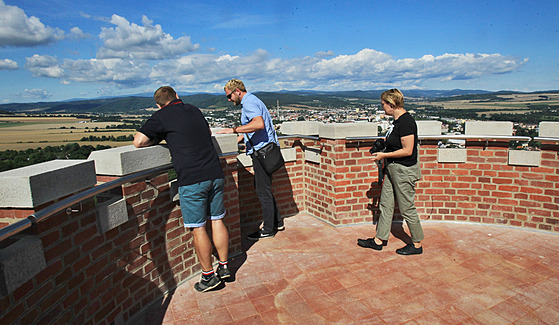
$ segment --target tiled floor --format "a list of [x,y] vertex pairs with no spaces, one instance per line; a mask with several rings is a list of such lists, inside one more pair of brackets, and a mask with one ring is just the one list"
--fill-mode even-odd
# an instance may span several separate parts
[[156,306],[146,313],[143,320],[147,324],[417,324],[559,324],[559,235],[504,227],[469,224],[424,222],[424,254],[414,256],[399,256],[394,250],[403,246],[401,231],[395,228],[387,246],[381,252],[356,246],[357,238],[373,237],[375,227],[368,225],[334,228],[304,213],[286,219],[286,230],[277,234],[275,238],[246,244],[246,253],[231,260],[231,268],[236,271],[234,278],[213,292],[199,293],[192,288],[199,276],[181,285],[163,306]]

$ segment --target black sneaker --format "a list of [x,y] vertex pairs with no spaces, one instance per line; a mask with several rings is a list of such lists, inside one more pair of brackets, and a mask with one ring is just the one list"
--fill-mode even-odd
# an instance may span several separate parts
[[283,225],[279,226],[276,226],[276,231],[281,231],[285,230],[285,226]]
[[231,273],[227,266],[219,265],[216,271],[216,273],[221,280],[231,277]]
[[260,239],[271,238],[272,238],[275,236],[275,232],[271,233],[266,233],[261,229],[259,229],[259,230],[253,233],[248,235],[247,238],[248,240],[257,241]]
[[358,239],[358,245],[362,247],[369,248],[376,250],[382,250],[384,243],[379,245],[375,242],[374,238],[369,238],[367,239]]
[[218,286],[221,282],[220,278],[214,273],[210,279],[206,281],[202,278],[200,282],[197,282],[194,286],[195,289],[200,292],[205,292],[210,290]]
[[423,251],[422,247],[417,248],[413,245],[415,244],[408,244],[406,246],[396,250],[396,253],[402,255],[415,255],[422,254]]

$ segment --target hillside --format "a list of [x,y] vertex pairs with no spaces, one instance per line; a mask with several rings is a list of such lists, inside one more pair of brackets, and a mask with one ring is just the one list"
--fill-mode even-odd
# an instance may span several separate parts
[[[54,102],[21,103],[1,104],[0,110],[13,113],[79,114],[88,113],[111,114],[136,114],[149,113],[146,109],[155,108],[153,97],[135,96]],[[348,91],[330,92],[308,91],[259,92],[255,93],[268,107],[276,107],[278,103],[283,107],[302,108],[317,108],[354,107],[369,103],[373,104],[378,102],[382,90],[373,90],[371,91]],[[504,95],[511,96],[526,93],[503,92],[492,93],[480,90],[451,90],[447,91],[433,90],[405,90],[405,94],[408,102],[429,100],[433,103],[445,101],[457,101],[482,102],[493,101],[498,99],[502,100]],[[181,96],[182,100],[204,109],[220,109],[232,107],[223,94],[193,94]],[[548,91],[544,93],[558,94],[559,91]],[[539,93],[531,93],[537,97]],[[545,95],[539,95],[543,100]]]

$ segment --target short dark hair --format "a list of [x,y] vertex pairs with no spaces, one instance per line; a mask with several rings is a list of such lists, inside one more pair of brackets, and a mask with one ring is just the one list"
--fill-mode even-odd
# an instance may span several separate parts
[[163,86],[156,90],[154,94],[154,98],[157,104],[162,107],[166,105],[171,101],[176,99],[176,93],[172,87],[167,86]]

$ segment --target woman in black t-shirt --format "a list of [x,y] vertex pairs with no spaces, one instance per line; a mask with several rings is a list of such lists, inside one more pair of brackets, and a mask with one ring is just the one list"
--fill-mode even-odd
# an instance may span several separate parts
[[380,201],[380,215],[377,227],[377,232],[375,238],[358,239],[359,246],[380,250],[385,246],[390,234],[396,198],[401,215],[405,219],[411,234],[412,243],[408,244],[404,247],[396,250],[397,254],[406,255],[422,254],[423,250],[421,243],[424,235],[414,203],[416,182],[421,178],[418,156],[418,144],[417,125],[414,119],[404,108],[404,96],[398,89],[392,89],[382,93],[381,102],[386,114],[395,117],[393,125],[386,135],[386,148],[384,152],[373,153],[373,161],[376,162],[385,159],[386,167]]

